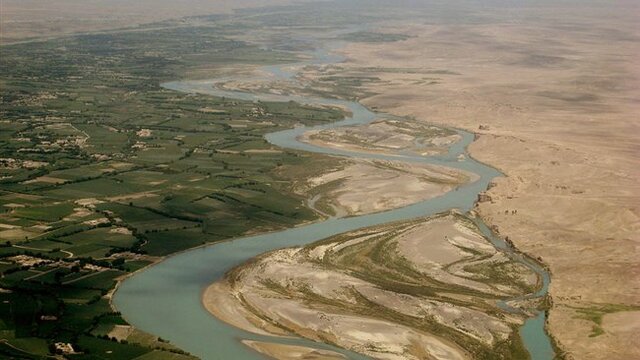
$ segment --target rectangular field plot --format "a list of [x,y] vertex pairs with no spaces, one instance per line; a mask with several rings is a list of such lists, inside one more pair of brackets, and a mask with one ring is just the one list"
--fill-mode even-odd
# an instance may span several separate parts
[[198,226],[198,222],[179,219],[166,216],[156,211],[149,209],[115,203],[109,203],[107,204],[102,204],[98,207],[103,210],[108,210],[113,212],[114,216],[122,219],[125,223],[141,232],[147,232],[157,230],[162,231],[187,228]]
[[166,255],[210,242],[216,241],[222,238],[212,235],[203,233],[201,228],[195,228],[194,229],[165,231],[146,234],[147,242],[141,249],[150,255],[158,256],[162,256]]
[[148,189],[143,186],[120,182],[115,179],[110,177],[106,178],[102,178],[80,182],[60,185],[51,190],[44,191],[43,193],[49,196],[64,199],[93,198],[98,198],[112,196],[122,196],[123,194],[140,192]]
[[[134,245],[137,241],[135,237],[131,235],[127,229],[119,227],[111,227],[85,228],[80,224],[77,232],[69,230],[71,235],[64,236],[62,235],[56,238],[34,240],[24,244],[24,247],[35,251],[40,250],[46,252],[51,252],[57,249],[62,251],[62,257],[92,257],[97,258],[106,256],[113,249],[124,249],[129,248]],[[48,255],[53,256],[53,254]]]
[[0,206],[7,207],[12,207],[10,206],[5,206],[9,204],[28,205],[40,205],[48,203],[53,200],[44,197],[32,194],[28,194],[11,192],[0,192]]
[[150,163],[164,163],[177,160],[185,154],[186,150],[179,146],[178,142],[173,140],[165,141],[167,140],[157,140],[155,141],[145,142],[140,149],[136,151],[134,156],[131,157],[131,160],[137,163],[149,164]]
[[35,206],[20,208],[16,209],[12,214],[13,216],[23,218],[40,221],[51,222],[61,220],[72,213],[76,205],[71,202],[63,202],[65,203],[43,206]]
[[176,186],[182,191],[182,189],[190,187],[196,183],[206,178],[206,175],[203,175],[197,172],[190,172],[185,169],[178,172],[166,169],[158,168],[158,171],[144,170],[140,170],[132,171],[117,175],[115,179],[122,182],[138,186],[144,186],[150,191],[167,188],[172,188]]
[[68,286],[62,287],[59,292],[59,297],[66,303],[80,304],[84,304],[96,298],[101,296],[101,290],[90,289],[76,288]]
[[96,164],[91,164],[63,170],[53,171],[47,175],[53,178],[63,179],[67,181],[76,181],[81,179],[94,178],[110,173],[124,171],[131,169],[134,165],[130,163],[110,161]]
[[116,227],[101,227],[68,236],[60,238],[60,241],[67,242],[74,244],[83,244],[88,243],[95,244],[99,244],[104,246],[122,248],[127,248],[131,246],[136,242],[136,238],[125,229]]
[[110,129],[107,127],[94,124],[77,124],[76,127],[80,130],[84,131],[88,136],[86,151],[93,153],[114,153],[121,152],[124,147],[128,145],[128,135],[123,132],[116,131],[116,129]]
[[40,239],[36,240],[30,241],[21,245],[28,248],[35,249],[39,249],[43,251],[50,251],[56,249],[60,249],[64,250],[73,245],[63,242],[59,241],[55,241],[47,239]]
[[180,160],[175,163],[170,165],[172,169],[191,169],[195,172],[203,174],[213,174],[224,171],[226,170],[227,166],[223,160],[205,153],[195,153],[190,156]]
[[110,360],[131,360],[143,355],[151,351],[150,349],[136,345],[124,344],[108,340],[100,339],[84,335],[81,335],[78,341],[78,345],[82,348],[92,349],[92,353],[99,354],[99,357],[76,356],[72,356],[71,359],[94,359],[94,358]]
[[83,288],[101,290],[107,290],[111,288],[115,285],[115,278],[116,278],[124,274],[123,272],[114,270],[105,270],[107,271],[98,272],[91,274],[88,276],[72,282],[68,283],[68,285],[77,288]]

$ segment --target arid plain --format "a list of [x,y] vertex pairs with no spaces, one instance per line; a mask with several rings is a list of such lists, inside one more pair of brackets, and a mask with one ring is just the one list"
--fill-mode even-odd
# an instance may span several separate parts
[[580,9],[558,7],[529,9],[514,17],[505,12],[490,15],[503,20],[491,25],[450,25],[394,24],[379,31],[406,34],[410,39],[397,42],[349,45],[344,51],[348,60],[335,70],[344,74],[366,74],[380,79],[367,84],[366,90],[378,94],[361,100],[365,104],[395,115],[408,116],[427,122],[463,128],[479,134],[470,148],[472,156],[496,167],[504,173],[487,192],[487,200],[478,204],[478,211],[487,222],[497,226],[501,235],[509,237],[519,249],[543,260],[550,268],[552,275],[551,295],[554,302],[549,315],[549,330],[570,359],[628,359],[640,356],[640,349],[630,345],[640,328],[640,268],[638,261],[640,218],[640,171],[638,135],[640,131],[639,69],[636,62],[640,54],[640,32],[637,26],[638,7],[617,8],[587,7]]
[[[291,4],[292,0],[247,0],[239,1],[217,0],[190,0],[177,2],[162,0],[144,0],[140,1],[108,0],[87,1],[79,0],[56,0],[52,2],[46,2],[35,0],[3,0],[0,4],[0,44],[6,44],[24,41],[39,40],[80,33],[94,33],[100,31],[106,31],[128,27],[135,31],[138,25],[155,26],[150,24],[169,19],[175,19],[187,16],[194,16],[206,14],[218,14],[229,13],[236,9],[275,5]],[[174,26],[181,26],[186,24],[179,21]],[[166,23],[158,27],[165,28]]]

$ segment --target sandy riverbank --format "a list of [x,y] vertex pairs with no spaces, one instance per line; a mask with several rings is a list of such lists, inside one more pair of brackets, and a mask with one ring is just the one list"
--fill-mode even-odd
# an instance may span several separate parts
[[242,343],[259,352],[272,358],[284,360],[334,360],[347,359],[340,354],[331,351],[315,349],[299,346],[287,345],[253,341],[248,341],[246,340]]
[[305,247],[279,250],[263,255],[251,262],[233,270],[222,280],[210,286],[204,293],[203,301],[207,309],[223,321],[251,332],[281,335],[291,334],[338,345],[376,358],[389,359],[418,359],[428,357],[455,359],[473,358],[470,353],[512,353],[512,348],[520,346],[517,329],[525,317],[501,311],[495,299],[505,299],[530,292],[538,278],[525,267],[513,262],[499,252],[482,236],[471,222],[453,212],[431,218],[362,229],[333,237]]
[[436,197],[454,189],[458,186],[476,180],[477,175],[455,169],[432,165],[394,161],[362,159],[341,160],[339,165],[333,168],[314,166],[318,171],[310,171],[306,174],[290,172],[288,168],[283,167],[278,170],[280,176],[291,181],[295,192],[314,201],[309,204],[321,213],[340,216],[368,214],[406,206],[421,201]]

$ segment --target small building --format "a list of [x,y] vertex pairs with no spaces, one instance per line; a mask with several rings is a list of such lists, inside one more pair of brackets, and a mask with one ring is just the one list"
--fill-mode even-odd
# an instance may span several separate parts
[[59,352],[63,354],[74,354],[76,353],[73,347],[73,346],[69,343],[58,342],[54,344],[57,353],[58,352]]

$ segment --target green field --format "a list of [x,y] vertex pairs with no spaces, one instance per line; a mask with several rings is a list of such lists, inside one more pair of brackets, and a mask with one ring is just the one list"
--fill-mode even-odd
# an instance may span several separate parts
[[115,326],[127,324],[110,306],[107,296],[119,279],[176,252],[253,232],[275,230],[310,221],[317,217],[289,187],[289,179],[303,172],[310,161],[330,167],[334,160],[315,155],[276,149],[263,139],[267,133],[303,124],[312,125],[341,120],[345,114],[341,110],[292,103],[241,101],[169,91],[159,84],[226,65],[263,65],[298,61],[295,52],[268,49],[233,37],[248,28],[259,29],[280,24],[276,18],[246,12],[223,18],[189,19],[191,25],[175,27],[171,21],[158,25],[156,29],[70,36],[43,41],[1,46],[0,64],[0,289],[0,358],[38,359],[56,354],[55,343],[70,343],[79,354],[65,356],[70,359],[187,359],[192,357],[152,336],[136,332],[123,342],[109,337]]

